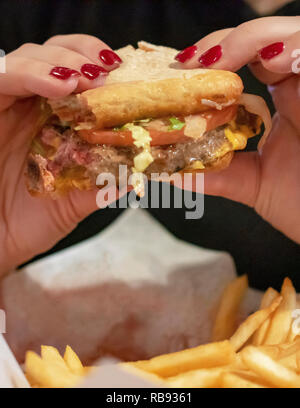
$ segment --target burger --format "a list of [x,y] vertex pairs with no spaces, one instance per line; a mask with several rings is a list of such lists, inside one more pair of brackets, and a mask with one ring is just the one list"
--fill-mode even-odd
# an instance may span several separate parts
[[260,143],[263,143],[271,127],[271,121],[268,109],[263,99],[255,95],[243,94],[243,83],[238,75],[229,71],[209,69],[197,69],[183,70],[174,60],[177,50],[140,41],[136,50],[133,46],[127,46],[117,51],[123,61],[120,67],[110,73],[104,86],[58,99],[41,99],[41,113],[38,130],[33,139],[27,162],[27,185],[30,193],[56,195],[74,188],[85,190],[95,188],[98,175],[104,173],[114,174],[118,183],[120,165],[127,166],[129,176],[136,172],[149,178],[154,174],[166,173],[170,175],[179,172],[204,172],[221,170],[229,165],[235,150],[245,149],[248,138],[259,134],[263,122],[265,130]]

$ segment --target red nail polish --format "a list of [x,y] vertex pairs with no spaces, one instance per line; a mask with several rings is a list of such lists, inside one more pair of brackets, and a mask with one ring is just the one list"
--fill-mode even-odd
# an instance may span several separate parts
[[108,75],[108,71],[102,67],[94,64],[83,64],[81,68],[81,72],[84,76],[90,80],[94,80],[100,76],[106,76]]
[[220,59],[222,55],[222,47],[219,45],[218,45],[211,48],[202,54],[198,60],[201,65],[205,67],[212,65]]
[[65,67],[54,67],[50,72],[49,74],[57,78],[62,80],[66,80],[70,78],[71,77],[77,77],[82,75],[77,71],[76,70]]
[[175,60],[180,61],[178,62],[183,63],[190,59],[194,56],[197,51],[197,47],[198,46],[194,45],[186,48],[180,52],[175,56]]
[[118,63],[118,64],[122,63],[122,59],[114,52],[108,49],[103,49],[105,50],[100,51],[99,56],[100,59],[104,64],[109,65],[113,65],[114,63]]
[[284,49],[284,43],[282,42],[276,42],[274,43],[269,45],[259,50],[259,54],[262,59],[266,59],[267,60],[271,59],[281,53]]

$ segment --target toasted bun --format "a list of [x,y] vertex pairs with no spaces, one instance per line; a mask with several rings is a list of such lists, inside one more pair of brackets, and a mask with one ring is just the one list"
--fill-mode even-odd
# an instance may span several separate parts
[[[79,123],[81,128],[89,128],[93,127],[104,128],[118,126],[134,120],[152,117],[159,117],[169,115],[187,115],[204,111],[216,107],[226,106],[237,102],[243,90],[243,83],[237,74],[228,71],[199,69],[189,70],[180,69],[174,60],[177,50],[165,47],[160,47],[141,42],[138,49],[128,46],[117,51],[123,61],[120,67],[109,74],[105,86],[89,90],[77,95],[77,108],[86,112],[85,119]],[[74,107],[74,98],[67,97],[62,100],[56,101],[49,101],[53,109],[63,120],[69,117],[68,105]]]

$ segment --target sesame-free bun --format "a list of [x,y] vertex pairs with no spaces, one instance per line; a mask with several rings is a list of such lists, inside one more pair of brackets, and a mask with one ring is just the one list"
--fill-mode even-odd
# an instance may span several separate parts
[[75,117],[68,109],[68,105],[72,107],[76,105],[76,110],[80,109],[85,112],[76,123],[80,128],[107,128],[121,125],[132,121],[149,117],[153,118],[171,115],[187,115],[205,111],[214,107],[220,108],[237,102],[243,90],[243,83],[237,74],[228,71],[199,69],[188,70],[180,69],[179,64],[174,61],[177,50],[161,46],[156,46],[140,41],[138,50],[129,45],[117,51],[123,61],[119,68],[111,71],[104,86],[86,91],[76,96],[76,101],[73,96],[54,101],[48,101],[56,114],[63,120],[72,119],[76,121]]

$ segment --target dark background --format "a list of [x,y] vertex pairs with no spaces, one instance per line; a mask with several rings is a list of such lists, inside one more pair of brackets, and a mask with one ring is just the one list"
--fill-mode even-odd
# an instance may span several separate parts
[[[42,0],[0,0],[0,47],[8,53],[26,42],[41,43],[55,34],[84,33],[95,35],[116,49],[129,43],[135,44],[141,39],[154,43],[182,49],[198,40],[203,36],[215,30],[235,26],[250,19],[258,17],[254,11],[241,0],[222,1],[218,0],[195,1],[182,0]],[[199,220],[186,220],[184,216],[185,209],[149,209],[150,213],[177,237],[204,247],[228,251],[235,258],[238,274],[247,273],[252,286],[263,289],[271,285],[278,289],[284,277],[289,275],[300,292],[300,247],[274,229],[264,221],[251,209],[243,205],[221,198],[206,196],[204,217]],[[114,220],[123,210],[109,208],[98,211],[79,224],[73,232],[59,243],[49,252],[53,252],[64,248],[99,232]],[[247,68],[243,68],[239,73],[242,77],[247,92],[259,94],[265,98],[273,111],[272,103],[265,87],[253,78]],[[295,1],[277,11],[275,15],[300,15],[300,1]],[[258,140],[251,140],[247,149],[254,149]]]

